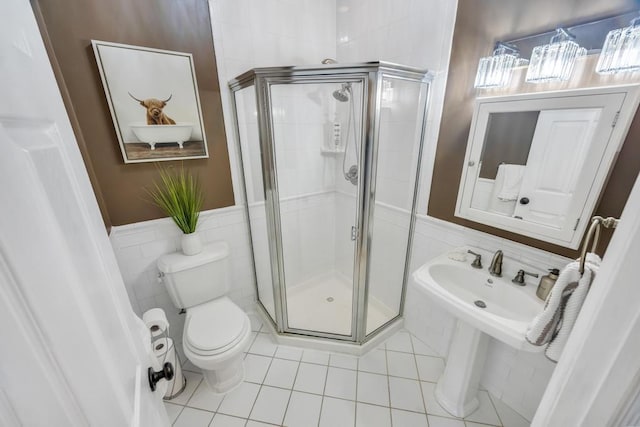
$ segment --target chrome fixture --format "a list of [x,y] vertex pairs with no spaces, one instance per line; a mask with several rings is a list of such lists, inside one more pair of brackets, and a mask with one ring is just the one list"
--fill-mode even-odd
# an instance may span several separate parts
[[533,49],[526,75],[525,81],[531,83],[540,83],[544,82],[568,80],[572,74],[577,58],[586,54],[586,49],[578,45],[575,41],[575,36],[563,28],[558,28],[555,35],[551,39],[549,44],[537,46]]
[[526,271],[522,269],[520,269],[512,280],[513,283],[521,286],[525,286],[525,281],[524,276],[527,275],[536,278],[540,276],[536,273],[531,273]]
[[326,58],[322,60],[321,63],[325,65],[336,64],[337,64],[337,61],[335,59],[331,58]]
[[492,56],[480,58],[475,80],[474,87],[479,88],[493,88],[506,86],[509,84],[513,70],[516,66],[526,65],[527,61],[521,58],[518,49],[511,45],[502,42],[498,42],[495,47]]
[[591,249],[591,252],[595,253],[599,241],[601,225],[607,228],[616,228],[620,220],[612,217],[605,218],[600,216],[594,216],[592,219],[591,224],[584,241],[581,252],[579,271],[581,275],[584,273],[584,267],[585,267],[587,251],[589,244],[593,238]]
[[[351,182],[351,184],[356,185],[357,185],[358,179],[358,168],[356,165],[352,165],[349,169],[345,174],[345,179]],[[343,166],[344,168],[344,164],[343,162]]]
[[333,96],[337,101],[342,102],[346,102],[350,99],[349,95],[351,92],[351,84],[349,83],[343,83],[340,89],[333,92]]
[[613,30],[608,33],[601,51],[596,68],[596,72],[602,74],[609,74],[621,72],[631,72],[640,70],[640,17],[636,17],[631,22],[629,27]]
[[468,253],[473,255],[476,257],[475,258],[471,265],[474,268],[480,269],[483,267],[481,261],[481,254],[476,253],[470,250],[468,250]]
[[[359,163],[358,156],[359,150],[355,128],[355,108],[353,102],[349,102],[350,106],[348,113],[346,139],[342,165],[343,177],[352,184],[357,186]],[[347,102],[352,100],[352,87],[351,83],[343,83],[340,89],[333,92],[333,97],[340,102]],[[346,160],[350,143],[350,133],[353,128],[353,140],[356,164],[350,166],[348,170],[346,168]]]
[[494,256],[488,269],[490,274],[493,276],[500,277],[502,276],[502,271],[503,253],[500,249],[494,254]]

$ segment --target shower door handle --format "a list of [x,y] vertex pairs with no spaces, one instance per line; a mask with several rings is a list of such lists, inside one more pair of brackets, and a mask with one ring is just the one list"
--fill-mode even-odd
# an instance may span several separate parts
[[357,239],[358,235],[358,230],[356,226],[352,226],[351,229],[351,240],[354,241]]

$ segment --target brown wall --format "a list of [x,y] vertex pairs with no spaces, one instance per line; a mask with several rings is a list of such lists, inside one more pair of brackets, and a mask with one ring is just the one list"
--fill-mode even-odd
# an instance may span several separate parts
[[[210,158],[184,161],[184,167],[200,176],[205,193],[204,210],[234,205],[234,201],[211,27],[207,0],[32,0],[32,4],[47,46],[66,105],[107,227],[158,218],[165,216],[158,208],[148,202],[144,188],[150,186],[157,176],[156,163],[124,164],[101,82],[91,44],[92,39],[191,53],[193,57]],[[163,162],[163,165],[176,164],[180,162]]]
[[[455,26],[443,114],[438,142],[428,211],[429,215],[562,255],[577,257],[579,252],[453,216],[473,110],[473,100],[478,96],[486,96],[490,93],[476,91],[473,86],[478,59],[489,54],[496,41],[512,39],[554,29],[560,25],[569,25],[633,10],[636,4],[630,0],[614,0],[606,2],[599,0],[514,0],[510,1],[500,0],[459,0]],[[637,113],[620,154],[594,214],[619,217],[640,169],[640,145],[636,143],[640,137],[640,114]],[[609,80],[611,79],[589,74],[578,83],[574,81],[563,85],[549,84],[538,86],[528,84],[518,89],[527,92],[583,86],[597,86],[623,82]],[[600,253],[605,249],[611,234],[611,230],[604,230]],[[500,94],[491,91],[491,95]]]

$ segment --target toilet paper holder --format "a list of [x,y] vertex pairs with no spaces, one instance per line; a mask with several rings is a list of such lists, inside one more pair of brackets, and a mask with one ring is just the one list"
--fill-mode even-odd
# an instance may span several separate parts
[[167,381],[168,387],[163,397],[166,400],[170,400],[176,397],[182,393],[186,387],[186,377],[183,376],[180,358],[176,350],[175,343],[170,337],[170,325],[163,310],[159,308],[155,308],[147,311],[143,314],[143,318],[154,340],[151,342],[152,350],[162,367],[160,371],[155,371],[150,367],[147,372],[150,387],[153,392],[157,389],[157,383],[163,379]]

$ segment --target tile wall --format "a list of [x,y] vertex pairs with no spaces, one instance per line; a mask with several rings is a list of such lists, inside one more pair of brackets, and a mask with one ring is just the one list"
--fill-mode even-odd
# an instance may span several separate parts
[[[216,51],[236,197],[239,202],[241,196],[228,90],[225,81],[254,66],[319,63],[324,57],[336,57],[343,62],[386,60],[431,69],[434,73],[419,202],[419,212],[426,212],[433,156],[442,109],[447,65],[456,5],[455,1],[372,0],[302,1],[272,0],[263,2],[210,0]],[[157,279],[156,261],[159,256],[179,249],[179,232],[170,220],[164,219],[112,228],[111,239],[134,311],[139,314],[152,307],[164,307],[172,326],[172,334],[177,341],[181,340],[183,316],[178,315],[163,286]],[[530,420],[554,368],[542,355],[517,352],[497,342],[492,342],[482,386]],[[542,267],[561,266],[565,260],[553,255],[469,229],[420,215],[417,225],[411,270],[454,246],[470,245],[493,251],[499,248],[506,252],[505,264],[516,253],[515,261]],[[243,208],[237,206],[202,213],[201,229],[205,241],[224,240],[230,242],[233,289],[230,297],[247,309],[256,298],[250,262],[250,246]],[[451,316],[432,303],[413,286],[409,286],[405,311],[406,327],[415,335],[429,344],[442,356],[446,356],[454,322]],[[336,215],[349,207],[350,198],[339,192],[334,194]],[[335,252],[340,260],[350,251],[336,246]],[[348,265],[337,263],[338,270],[349,270]],[[393,215],[387,216],[388,224],[394,224]]]
[[234,190],[237,202],[241,193],[239,159],[235,144],[235,133],[228,81],[254,67],[293,65],[320,64],[323,58],[336,58],[336,1],[290,0],[209,0],[210,9],[224,117]]
[[[429,96],[429,113],[427,121],[425,147],[422,158],[422,171],[420,179],[421,190],[418,200],[418,212],[426,212],[435,150],[444,100],[447,73],[457,5],[457,0],[337,0],[337,57],[340,62],[361,62],[381,60],[427,69],[432,73],[433,79]],[[393,157],[389,157],[389,161],[393,162]]]

